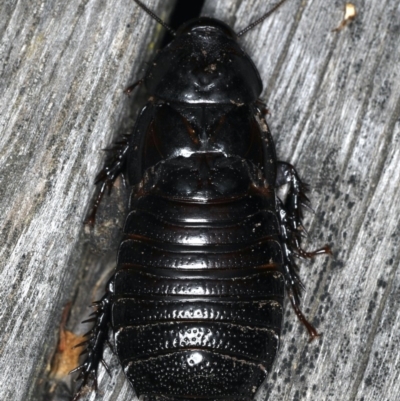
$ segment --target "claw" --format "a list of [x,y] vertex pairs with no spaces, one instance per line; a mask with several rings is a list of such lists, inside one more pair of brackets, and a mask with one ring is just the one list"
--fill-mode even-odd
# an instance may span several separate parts
[[304,250],[300,247],[298,246],[296,250],[299,257],[305,259],[310,259],[316,256],[326,254],[332,255],[332,252],[329,246],[327,245],[325,245],[325,246],[316,250],[312,251],[309,252]]
[[316,251],[320,251],[318,253],[318,255],[325,254],[332,256],[333,256],[333,253],[330,246],[326,244],[326,245],[318,250]]
[[310,336],[310,342],[314,340],[320,336],[320,335],[312,324],[308,322],[299,307],[298,304],[294,298],[294,294],[290,294],[289,297],[290,300],[293,308],[296,314],[300,321],[306,328]]
[[[74,348],[86,346],[79,356],[86,355],[84,363],[71,371],[70,374],[79,372],[75,380],[81,382],[78,387],[73,400],[76,401],[81,398],[83,394],[92,390],[97,391],[98,387],[97,378],[97,371],[99,363],[106,364],[102,359],[102,354],[108,331],[108,325],[110,324],[111,310],[111,306],[112,293],[109,283],[105,294],[100,301],[96,301],[91,305],[97,309],[91,313],[92,317],[83,321],[82,323],[96,322],[94,325],[83,337],[91,337],[74,346]],[[109,367],[105,365],[106,370],[109,372]]]

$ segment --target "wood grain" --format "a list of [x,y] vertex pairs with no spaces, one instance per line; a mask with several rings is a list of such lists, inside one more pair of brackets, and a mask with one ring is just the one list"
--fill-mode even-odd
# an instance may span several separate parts
[[[270,112],[268,119],[280,159],[294,163],[303,179],[312,186],[310,197],[316,214],[308,214],[305,223],[310,233],[309,248],[331,243],[335,258],[322,257],[311,262],[301,262],[301,275],[307,289],[303,297],[303,311],[324,335],[312,344],[288,304],[286,309],[283,342],[273,370],[256,401],[356,401],[397,401],[400,397],[400,364],[398,351],[400,339],[400,256],[399,251],[400,217],[400,46],[400,7],[397,1],[357,2],[358,17],[341,31],[333,32],[344,16],[344,1],[289,0],[278,12],[240,39],[259,69],[264,85],[263,97]],[[27,5],[21,1],[2,3],[0,55],[1,62],[0,209],[1,248],[0,289],[2,304],[0,315],[0,399],[42,400],[47,365],[56,346],[63,305],[71,299],[75,301],[68,327],[71,331],[86,330],[77,326],[86,305],[100,292],[115,257],[115,240],[109,252],[97,257],[84,243],[88,238],[81,225],[93,188],[91,184],[104,156],[100,149],[106,147],[112,138],[132,125],[135,102],[122,96],[122,89],[140,75],[145,61],[151,59],[153,43],[159,31],[154,23],[127,0],[99,1],[41,2],[34,0]],[[263,0],[229,1],[206,0],[204,13],[226,21],[239,31],[268,8]],[[135,398],[114,356],[107,350],[106,357],[112,371],[112,379],[100,368],[100,393],[88,395],[86,400],[123,401]],[[168,1],[147,2],[160,16]],[[52,393],[54,401],[69,398],[60,391]]]
[[[46,380],[46,369],[56,345],[63,306],[75,296],[75,285],[84,274],[80,264],[85,255],[83,244],[83,220],[93,188],[94,177],[105,155],[102,151],[116,134],[134,126],[128,110],[133,108],[133,102],[123,94],[123,89],[143,74],[144,63],[152,54],[155,40],[161,31],[129,0],[16,1],[1,1],[0,44],[1,92],[0,131],[0,215],[1,256],[0,279],[1,306],[0,315],[0,400],[31,400],[42,399],[39,389]],[[152,1],[148,3],[164,18],[166,5]]]

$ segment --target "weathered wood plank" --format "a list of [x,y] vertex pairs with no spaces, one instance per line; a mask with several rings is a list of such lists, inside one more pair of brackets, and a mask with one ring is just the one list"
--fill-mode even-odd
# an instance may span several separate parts
[[[154,28],[156,24],[141,13],[131,0],[37,1],[28,2],[15,0],[1,3],[0,48],[1,70],[0,141],[1,219],[0,226],[1,248],[0,289],[2,305],[0,312],[0,400],[27,400],[42,399],[36,394],[45,370],[56,344],[63,305],[72,298],[80,266],[82,223],[89,197],[93,190],[92,182],[104,156],[102,151],[117,132],[132,126],[127,110],[132,107],[132,101],[123,95],[123,90],[133,78],[141,75],[145,59],[151,55],[149,48],[160,30]],[[150,5],[163,17],[167,5],[150,1]]]
[[[385,1],[380,3],[356,2],[359,14],[356,20],[342,31],[332,32],[343,15],[343,2],[312,1],[289,2],[261,26],[242,38],[259,69],[265,85],[265,98],[271,114],[268,118],[280,158],[295,163],[305,180],[312,185],[311,199],[317,215],[308,217],[307,221],[313,244],[332,243],[335,255],[333,261],[323,257],[311,264],[303,263],[301,273],[307,288],[303,303],[305,312],[324,335],[317,342],[309,344],[305,333],[288,306],[283,343],[274,370],[258,399],[279,401],[308,400],[396,400],[400,398],[399,382],[400,366],[398,352],[400,332],[398,311],[400,298],[399,265],[400,91],[399,72],[400,52],[398,47],[400,12],[398,1]],[[265,8],[265,2],[246,2],[240,3],[233,21],[236,30],[241,29]],[[225,2],[210,2],[207,11],[225,19]]]
[[[400,277],[399,273],[400,83],[398,78],[400,18],[400,9],[396,0],[385,0],[379,3],[358,2],[358,18],[342,31],[332,32],[343,16],[344,3],[340,1],[290,0],[282,8],[255,30],[243,37],[243,42],[260,71],[265,87],[264,96],[271,114],[268,118],[280,158],[295,163],[302,177],[312,185],[311,199],[317,214],[306,216],[312,244],[321,245],[328,242],[334,246],[335,259],[323,258],[302,265],[301,275],[307,287],[303,300],[304,311],[324,336],[309,345],[306,334],[288,305],[282,346],[274,369],[257,400],[291,401],[296,400],[377,400],[394,401],[400,399],[399,325]],[[138,63],[131,74],[131,60],[143,60],[154,24],[127,1],[110,2],[88,1],[80,8],[74,3],[49,3],[40,9],[38,2],[25,9],[21,1],[5,11],[8,17],[3,20],[1,45],[3,102],[1,108],[2,134],[0,138],[1,198],[1,236],[7,240],[2,250],[0,288],[4,301],[0,316],[0,367],[3,374],[0,393],[2,399],[41,399],[34,392],[55,341],[62,305],[70,298],[81,260],[93,271],[83,272],[85,285],[76,297],[77,305],[71,320],[77,322],[81,306],[94,297],[87,289],[100,280],[99,272],[111,257],[97,261],[78,245],[79,234],[93,178],[102,157],[100,151],[116,132],[123,130],[129,102],[121,96],[121,89],[143,64]],[[238,31],[262,13],[267,6],[265,1],[213,1],[206,2],[205,12],[229,23]],[[122,400],[133,399],[133,395],[114,357],[107,351],[113,374],[112,380],[100,369],[100,395],[90,395],[87,399]],[[25,21],[18,30],[18,21]]]

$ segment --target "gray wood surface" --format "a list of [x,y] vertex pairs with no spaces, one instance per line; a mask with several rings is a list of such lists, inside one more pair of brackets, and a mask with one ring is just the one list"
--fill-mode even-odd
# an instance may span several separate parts
[[[303,311],[324,335],[311,344],[288,304],[286,309],[283,342],[272,373],[257,397],[257,401],[327,401],[397,401],[400,397],[400,313],[399,229],[400,217],[400,7],[397,0],[357,1],[358,17],[340,32],[332,32],[344,15],[344,1],[290,0],[284,6],[265,22],[242,38],[242,42],[257,65],[265,87],[263,95],[270,112],[268,119],[280,159],[294,163],[304,180],[312,185],[310,196],[316,213],[307,215],[306,224],[310,233],[309,247],[331,243],[335,258],[321,257],[311,262],[301,262],[301,275],[307,288],[303,298]],[[100,149],[106,147],[115,136],[132,126],[136,102],[122,96],[122,89],[140,75],[145,61],[151,58],[156,37],[160,30],[128,0],[102,1],[98,0],[29,2],[2,0],[0,27],[1,90],[0,137],[0,233],[2,240],[0,266],[0,290],[2,305],[0,312],[0,400],[41,400],[51,354],[56,346],[62,309],[67,301],[76,301],[67,328],[77,332],[86,330],[76,324],[87,311],[83,306],[94,300],[103,285],[115,257],[116,240],[99,256],[84,244],[90,239],[81,225],[93,188],[91,184],[104,156]],[[228,22],[238,31],[266,10],[269,2],[260,0],[232,1],[206,1],[205,13]],[[112,369],[112,380],[101,367],[99,395],[89,394],[86,400],[123,401],[136,399],[114,357],[108,350],[106,357]],[[162,16],[161,8],[170,8],[170,2],[154,0],[148,3]],[[95,247],[104,248],[101,241]]]
[[[133,101],[123,94],[123,89],[135,79],[143,75],[144,61],[151,57],[160,28],[155,28],[156,23],[145,16],[131,0],[85,0],[7,1],[1,0],[0,37],[1,100],[0,105],[0,217],[1,252],[0,257],[0,290],[1,298],[0,321],[0,400],[41,400],[40,391],[47,375],[45,370],[55,349],[63,306],[76,296],[75,288],[77,280],[83,276],[80,263],[84,256],[83,220],[93,188],[92,182],[105,156],[101,149],[106,147],[115,135],[132,127],[133,121],[128,110],[133,107]],[[149,0],[149,4],[163,17],[168,4]]]

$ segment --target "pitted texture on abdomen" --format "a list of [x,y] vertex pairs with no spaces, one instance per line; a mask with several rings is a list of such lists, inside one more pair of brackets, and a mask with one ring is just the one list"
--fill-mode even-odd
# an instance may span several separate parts
[[[275,193],[258,180],[257,169],[241,160],[221,156],[198,155],[163,163],[147,175],[142,187],[131,197],[131,212],[124,228],[125,236],[119,251],[117,272],[114,280],[115,298],[113,309],[113,323],[116,333],[117,352],[127,374],[138,394],[161,395],[184,401],[187,394],[200,400],[250,400],[270,369],[278,346],[281,326],[284,283],[279,269],[282,263],[282,254],[279,238],[279,228],[275,210]],[[177,179],[180,170],[186,178],[191,171],[191,178],[184,183]]]

